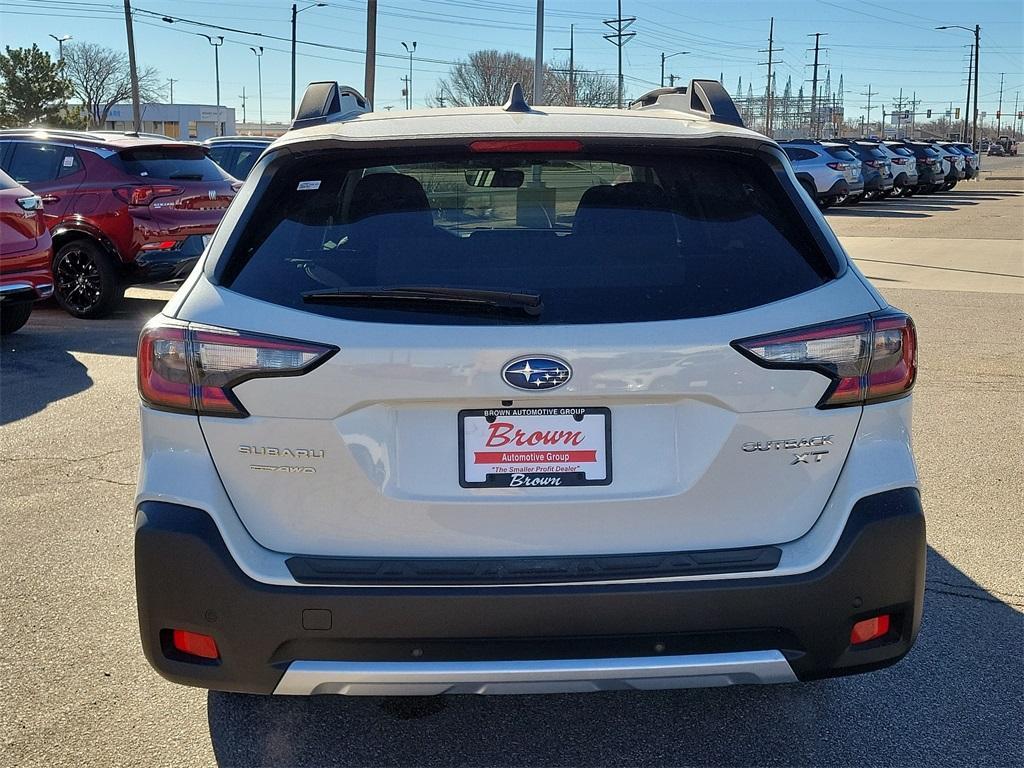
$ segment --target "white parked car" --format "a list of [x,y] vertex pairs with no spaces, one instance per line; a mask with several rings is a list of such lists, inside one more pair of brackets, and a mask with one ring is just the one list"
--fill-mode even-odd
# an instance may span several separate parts
[[216,689],[283,694],[533,693],[791,682],[868,671],[894,663],[909,651],[919,628],[924,590],[925,530],[910,437],[917,340],[910,317],[889,306],[851,262],[774,142],[745,128],[727,94],[713,81],[693,81],[688,87],[651,92],[625,111],[527,106],[518,86],[506,106],[371,114],[359,94],[328,83],[310,86],[293,130],[262,155],[191,277],[141,335],[138,358],[143,454],[136,506],[136,580],[143,647],[151,664],[169,680]]

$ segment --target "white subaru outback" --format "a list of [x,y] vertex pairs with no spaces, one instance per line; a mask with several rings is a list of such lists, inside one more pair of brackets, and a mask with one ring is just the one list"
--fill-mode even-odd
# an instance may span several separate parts
[[505,106],[371,114],[359,94],[331,83],[310,86],[292,131],[265,151],[186,284],[141,334],[138,359],[143,455],[136,506],[136,575],[142,642],[150,664],[171,681],[217,689],[282,694],[528,693],[780,683],[867,671],[893,664],[911,649],[921,620],[925,563],[925,529],[909,435],[917,342],[910,317],[888,306],[850,261],[773,141],[746,129],[718,83],[694,80],[688,87],[651,92],[625,111],[527,106],[518,86]]

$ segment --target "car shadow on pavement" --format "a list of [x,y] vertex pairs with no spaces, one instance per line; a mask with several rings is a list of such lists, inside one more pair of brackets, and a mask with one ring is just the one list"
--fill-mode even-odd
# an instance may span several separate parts
[[219,766],[514,765],[518,766],[621,765],[1009,765],[1020,758],[1024,742],[1019,726],[1024,698],[1024,680],[1020,665],[1020,642],[1024,632],[1024,595],[1002,594],[978,585],[929,547],[925,615],[920,636],[910,655],[893,667],[865,675],[792,685],[546,696],[463,696],[399,699],[328,696],[304,698],[208,693],[208,718],[213,747]]
[[916,219],[923,218],[929,218],[931,213],[916,212],[908,211],[887,210],[880,207],[862,207],[858,206],[857,208],[848,207],[838,208],[830,208],[824,212],[826,216],[859,217],[902,218]]
[[37,306],[24,328],[0,340],[0,424],[7,424],[34,414],[52,403],[88,389],[93,383],[85,364],[75,354],[135,356],[139,332],[149,317],[159,312],[165,302],[157,300],[127,298],[110,317],[96,320],[82,320],[71,317],[51,302]]

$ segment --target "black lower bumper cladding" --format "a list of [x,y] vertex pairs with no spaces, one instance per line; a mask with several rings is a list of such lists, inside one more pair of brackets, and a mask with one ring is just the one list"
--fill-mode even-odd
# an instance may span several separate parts
[[[781,649],[801,680],[867,671],[894,664],[908,652],[918,632],[922,610],[926,551],[924,522],[918,490],[905,488],[865,497],[856,504],[835,550],[822,566],[806,574],[701,581],[624,584],[527,585],[510,587],[269,585],[249,579],[236,565],[210,516],[202,510],[160,502],[144,502],[138,507],[135,546],[136,579],[142,643],[148,660],[166,679],[214,689],[270,694],[292,660],[423,661],[598,658]],[[218,662],[193,663],[167,647],[171,628],[213,635],[221,652]],[[893,616],[888,636],[855,648],[848,644],[853,623],[882,613]]]

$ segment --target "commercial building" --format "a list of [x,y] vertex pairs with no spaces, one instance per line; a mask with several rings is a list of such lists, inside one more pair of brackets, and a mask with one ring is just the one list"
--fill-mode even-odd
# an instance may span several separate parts
[[[142,131],[161,134],[178,139],[203,140],[220,135],[235,135],[235,109],[230,107],[193,104],[178,104],[144,103],[141,107]],[[133,112],[131,104],[118,104],[111,108],[103,129],[118,131],[133,131]]]

